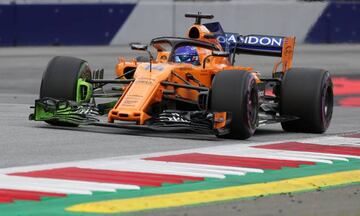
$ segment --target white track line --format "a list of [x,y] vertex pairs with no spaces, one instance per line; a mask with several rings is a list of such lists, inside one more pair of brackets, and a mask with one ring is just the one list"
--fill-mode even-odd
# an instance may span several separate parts
[[168,162],[156,161],[159,163],[164,163],[171,164],[177,166],[189,167],[207,169],[214,170],[218,170],[221,172],[232,171],[242,173],[263,173],[264,171],[265,170],[255,168],[237,167],[231,166],[213,165],[202,164],[188,163],[172,162]]
[[230,175],[245,175],[245,172],[241,171],[236,171],[224,170],[220,168],[211,167],[213,168],[201,166],[196,166],[196,164],[176,163],[167,162],[161,161],[141,160],[148,164],[150,164],[153,166],[164,166],[177,169],[177,168],[194,171],[197,172],[211,173],[215,173],[223,175],[229,174]]
[[[185,167],[200,168],[206,169],[217,170],[221,172],[225,173],[228,171],[232,171],[237,172],[241,175],[240,173],[262,173],[265,171],[261,169],[252,168],[238,167],[225,166],[211,165],[201,164],[197,164],[170,162],[160,162],[160,161],[157,163],[163,163],[172,165],[177,166]],[[83,164],[78,167],[80,168],[94,168],[94,165],[90,163],[91,164]],[[127,171],[125,167],[123,170],[119,167],[117,167],[118,171],[123,171]],[[103,166],[102,169],[105,169]]]
[[170,164],[162,163],[156,163],[152,161],[138,160],[130,160],[126,161],[117,161],[105,162],[101,164],[87,163],[89,164],[83,163],[79,167],[92,167],[95,169],[102,169],[122,171],[127,170],[127,171],[146,172],[164,174],[170,174],[187,176],[200,177],[204,177],[224,179],[226,177],[222,174],[218,174],[220,173],[216,170],[200,169],[188,167],[181,167]]
[[84,181],[68,180],[53,179],[16,176],[0,175],[0,188],[29,190],[49,192],[65,193],[72,194],[92,194],[92,191],[114,192],[118,189],[135,190],[141,189],[136,185],[113,184],[103,183],[88,182]]
[[360,147],[360,139],[358,138],[344,137],[338,136],[334,136],[336,137],[327,137],[311,138],[305,139],[300,142],[315,144],[328,145],[335,145],[339,146],[344,145],[352,145],[355,147]]
[[245,157],[254,157],[271,159],[290,160],[299,161],[303,161],[318,162],[331,164],[333,162],[330,160],[349,161],[344,157],[337,157],[332,155],[324,154],[301,153],[293,151],[279,150],[266,149],[254,148],[244,148],[240,150],[228,150],[228,149],[220,151],[212,151],[208,150],[202,151],[198,151],[198,153],[204,153],[220,155],[236,156]]

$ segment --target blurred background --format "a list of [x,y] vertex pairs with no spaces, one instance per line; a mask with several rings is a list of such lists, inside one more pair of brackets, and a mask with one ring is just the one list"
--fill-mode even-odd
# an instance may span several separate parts
[[[322,68],[329,70],[333,77],[336,105],[360,107],[360,1],[320,1],[298,0],[0,0],[0,101],[11,103],[32,103],[38,96],[42,73],[52,56],[61,55],[74,56],[88,61],[92,69],[105,68],[105,78],[114,78],[114,68],[120,55],[129,59],[141,55],[130,50],[127,45],[131,42],[149,43],[152,38],[162,36],[185,36],[186,29],[195,21],[184,17],[184,13],[193,13],[214,14],[214,21],[220,21],[225,32],[235,32],[243,35],[256,34],[287,36],[296,35],[296,45],[294,59],[294,66]],[[271,75],[275,59],[270,57],[239,55],[236,60],[237,64],[251,67],[265,75]]]
[[183,36],[187,27],[193,20],[184,20],[184,12],[198,12],[214,14],[216,19],[221,22],[225,30],[245,34],[296,35],[298,43],[360,43],[360,1],[314,1],[280,0],[0,0],[0,46],[89,45],[123,45],[132,42],[148,42],[151,38],[159,36]]

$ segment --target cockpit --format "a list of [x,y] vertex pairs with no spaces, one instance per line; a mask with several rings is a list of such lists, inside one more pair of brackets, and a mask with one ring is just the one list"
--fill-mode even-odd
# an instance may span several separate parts
[[156,50],[157,54],[157,60],[161,62],[187,63],[196,66],[200,66],[206,57],[212,54],[213,51],[219,51],[219,48],[213,44],[206,42],[198,40],[186,38],[172,37],[159,37],[161,38],[156,38],[152,40],[150,45]]

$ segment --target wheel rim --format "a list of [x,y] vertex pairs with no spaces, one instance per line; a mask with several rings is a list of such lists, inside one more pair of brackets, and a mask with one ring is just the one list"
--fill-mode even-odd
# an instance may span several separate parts
[[331,84],[327,84],[324,89],[324,91],[322,97],[322,108],[321,106],[322,117],[323,123],[325,128],[327,128],[330,122],[332,116],[333,108],[333,93]]
[[88,83],[87,81],[91,79],[91,71],[87,63],[85,61],[81,66],[79,70],[80,72],[78,76],[78,79],[76,89],[76,102],[81,103],[85,102],[89,102],[92,94],[92,84]]
[[256,88],[251,88],[251,90],[249,94],[248,93],[247,104],[247,114],[248,124],[251,128],[255,128],[257,119],[257,112],[258,112],[257,108],[258,100],[257,93],[255,89]]

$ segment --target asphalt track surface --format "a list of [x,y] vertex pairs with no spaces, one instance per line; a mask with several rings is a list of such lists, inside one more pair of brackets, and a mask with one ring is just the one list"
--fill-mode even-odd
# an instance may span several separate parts
[[[117,61],[117,57],[123,55],[129,58],[140,54],[129,51],[127,47],[28,47],[24,48],[0,48],[0,168],[71,161],[159,152],[203,147],[267,141],[293,140],[311,137],[324,136],[360,131],[360,108],[335,107],[332,123],[325,135],[293,133],[284,133],[279,125],[271,125],[259,128],[255,135],[248,140],[244,141],[218,139],[210,135],[200,135],[196,134],[143,132],[114,128],[102,128],[89,126],[77,128],[55,128],[40,122],[31,122],[26,119],[31,111],[29,107],[37,97],[39,89],[42,73],[51,57],[57,55],[69,55],[79,57],[89,61],[91,68],[105,68],[105,78],[113,77],[114,66]],[[195,207],[186,207],[145,213],[141,215],[280,215],[360,215],[360,210],[358,204],[360,200],[360,186],[351,186],[347,187],[317,192],[311,192],[286,196],[282,195],[266,197],[258,199],[236,201]],[[295,55],[295,66],[326,68],[335,76],[356,76],[360,74],[360,63],[359,58],[360,46],[340,45],[342,46],[303,46],[297,47]],[[236,59],[239,64],[252,66],[266,76],[272,70],[273,58],[265,58],[249,56]]]

